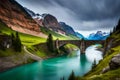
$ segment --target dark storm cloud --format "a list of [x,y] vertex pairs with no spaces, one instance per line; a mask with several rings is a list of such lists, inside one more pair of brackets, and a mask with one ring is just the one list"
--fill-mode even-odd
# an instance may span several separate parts
[[[60,16],[65,16],[63,15],[69,16],[63,21],[67,21],[67,23],[73,26],[74,26],[75,29],[86,30],[88,30],[88,28],[92,30],[93,29],[105,29],[103,28],[107,29],[113,27],[116,23],[120,16],[120,0],[17,0],[19,3],[19,1],[23,3],[23,2],[26,3],[33,5],[33,7],[36,6],[44,7],[48,9],[50,9],[48,10],[54,13],[52,14],[59,17]],[[59,14],[55,12],[54,12],[57,7],[58,12],[59,10],[63,11],[63,13],[59,13]],[[70,19],[66,19],[69,17],[70,17]]]
[[120,7],[120,0],[26,0],[26,2],[31,2],[33,4],[45,6],[54,6],[54,3],[56,3],[61,6],[67,8],[71,11],[73,11],[76,16],[76,18],[84,20],[96,20],[109,19],[118,18],[120,15],[120,9],[119,11]]

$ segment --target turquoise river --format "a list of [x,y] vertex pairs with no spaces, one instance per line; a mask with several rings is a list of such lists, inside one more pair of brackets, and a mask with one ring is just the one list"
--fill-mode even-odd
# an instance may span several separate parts
[[95,58],[98,64],[98,61],[102,59],[102,52],[96,50],[96,46],[92,46],[88,48],[87,49],[85,53],[86,54],[80,54],[80,51],[76,51],[76,56],[72,57],[69,57],[66,55],[58,57],[45,60],[33,63],[28,64],[18,67],[15,68],[7,71],[5,72],[0,73],[0,80],[60,80],[60,78],[64,77],[65,79],[66,80],[67,80],[72,71],[74,71],[76,76],[82,76],[90,70],[93,62]]

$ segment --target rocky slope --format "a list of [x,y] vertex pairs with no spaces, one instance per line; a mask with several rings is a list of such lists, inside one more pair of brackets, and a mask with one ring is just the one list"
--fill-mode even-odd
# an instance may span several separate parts
[[14,0],[0,0],[0,20],[6,24],[9,25],[7,26],[14,30],[21,32],[35,35],[39,35],[40,31],[40,27],[32,18],[25,10],[23,7]]
[[41,26],[43,26],[49,29],[50,30],[54,31],[60,34],[64,34],[68,35],[68,34],[72,35],[77,36],[73,28],[70,26],[63,22],[58,22],[57,18],[54,16],[50,14],[41,14],[41,16],[38,12],[37,14],[33,12],[33,11],[26,8],[25,9],[37,23]]

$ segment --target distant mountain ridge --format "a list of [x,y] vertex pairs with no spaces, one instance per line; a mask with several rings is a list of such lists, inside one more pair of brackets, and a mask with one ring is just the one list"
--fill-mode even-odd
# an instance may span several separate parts
[[59,22],[59,23],[63,29],[66,33],[67,35],[71,34],[72,35],[77,36],[73,28],[65,23],[66,22]]
[[37,13],[37,14],[30,10],[26,8],[25,9],[37,23],[41,26],[43,26],[47,28],[60,34],[68,35],[68,34],[76,36],[76,34],[73,28],[65,23],[66,22],[58,22],[57,18],[54,16],[50,14],[46,14],[45,12],[45,14],[41,14]]
[[85,39],[86,41],[86,39],[83,35],[78,32],[75,32],[77,36],[78,37],[82,39]]
[[90,40],[105,40],[109,35],[110,34],[105,32],[99,31],[95,32],[97,33],[91,33],[88,37],[87,39]]

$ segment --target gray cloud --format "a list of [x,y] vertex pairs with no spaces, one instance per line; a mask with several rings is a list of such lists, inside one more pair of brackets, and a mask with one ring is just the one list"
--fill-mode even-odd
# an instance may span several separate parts
[[34,11],[43,14],[41,13],[45,13],[43,12],[49,13],[57,17],[59,21],[63,21],[72,26],[73,26],[74,29],[79,30],[98,30],[98,29],[102,30],[104,29],[109,30],[116,25],[116,23],[120,16],[120,0],[16,0],[19,2],[24,6]]

